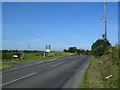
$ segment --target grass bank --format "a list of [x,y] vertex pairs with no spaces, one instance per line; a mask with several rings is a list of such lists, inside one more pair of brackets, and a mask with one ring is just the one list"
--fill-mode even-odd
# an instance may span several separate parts
[[104,55],[100,57],[96,57],[98,58],[92,56],[91,59],[89,66],[84,75],[82,83],[80,88],[118,88],[120,84],[119,81],[120,76],[118,72],[119,71],[118,64],[119,63],[115,63],[115,59],[114,61],[110,55]]
[[120,59],[120,46],[114,46],[110,48],[108,52],[109,52],[108,54],[96,57],[92,56],[91,57],[89,66],[84,75],[82,83],[80,88],[120,88],[120,77],[119,73],[120,69],[119,71]]

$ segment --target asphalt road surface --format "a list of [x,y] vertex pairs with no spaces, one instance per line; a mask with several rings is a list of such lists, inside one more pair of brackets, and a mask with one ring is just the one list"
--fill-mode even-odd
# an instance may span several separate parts
[[67,56],[67,57],[51,59],[41,60],[32,61],[28,63],[26,61],[23,65],[23,62],[20,62],[16,64],[14,61],[14,65],[15,64],[17,68],[11,69],[12,70],[3,71],[2,74],[2,88],[78,88],[80,85],[81,84],[83,75],[88,65],[89,60],[89,56],[85,55],[80,55],[78,56]]

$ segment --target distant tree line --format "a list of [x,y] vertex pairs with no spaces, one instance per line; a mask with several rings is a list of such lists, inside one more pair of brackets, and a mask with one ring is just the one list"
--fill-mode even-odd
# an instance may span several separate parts
[[96,43],[95,41],[91,47],[91,52],[90,50],[78,49],[76,48],[78,47],[70,47],[67,49],[62,50],[65,52],[70,52],[75,53],[79,55],[83,54],[84,55],[90,55],[97,56],[108,55],[109,53],[109,51],[112,47],[108,40],[101,39],[97,39],[99,40],[96,40]]
[[78,49],[76,48],[78,47],[70,47],[67,49],[62,50],[65,52],[70,52],[75,53],[79,55],[83,54],[84,55],[89,55],[90,54],[90,50]]

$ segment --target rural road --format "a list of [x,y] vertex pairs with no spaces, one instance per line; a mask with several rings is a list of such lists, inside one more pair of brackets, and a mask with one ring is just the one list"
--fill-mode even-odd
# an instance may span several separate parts
[[[30,62],[23,65],[23,61],[20,67],[19,65],[18,68],[12,70],[4,71],[2,73],[2,88],[77,88],[79,87],[82,80],[83,75],[88,65],[89,60],[90,56],[84,55],[77,55],[75,56],[69,56],[61,58],[52,59],[42,60],[33,61],[33,63],[30,63]],[[16,66],[17,68],[17,63]]]

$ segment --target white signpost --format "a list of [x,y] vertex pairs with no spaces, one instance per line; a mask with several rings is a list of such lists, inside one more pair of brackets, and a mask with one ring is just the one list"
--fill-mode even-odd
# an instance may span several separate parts
[[46,49],[46,52],[50,52],[50,49]]
[[51,45],[46,45],[46,49],[44,53],[44,59],[47,55],[48,57],[48,54],[51,50]]
[[50,52],[51,50],[51,45],[46,45],[46,52]]

